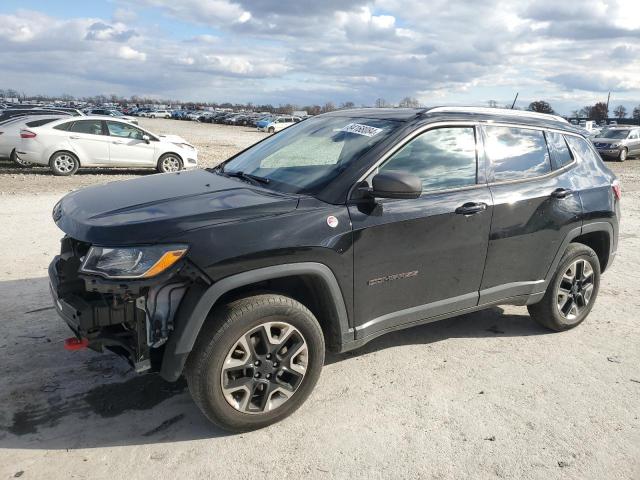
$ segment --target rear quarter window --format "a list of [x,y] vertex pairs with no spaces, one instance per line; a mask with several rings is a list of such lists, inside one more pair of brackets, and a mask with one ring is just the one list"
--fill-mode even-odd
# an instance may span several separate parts
[[566,135],[565,137],[568,144],[576,156],[581,159],[586,161],[595,162],[600,162],[601,160],[600,156],[591,148],[591,142],[583,138],[575,136],[570,135]]
[[555,170],[570,164],[573,160],[573,156],[566,142],[565,138],[562,134],[554,132],[546,132],[547,141],[551,155],[551,159]]
[[546,174],[551,171],[550,157],[543,131],[539,130],[517,127],[485,126],[485,152],[491,163],[493,174],[493,181],[497,182],[530,178]]
[[55,129],[64,131],[68,131],[74,122],[66,122],[61,124],[60,124],[53,127]]

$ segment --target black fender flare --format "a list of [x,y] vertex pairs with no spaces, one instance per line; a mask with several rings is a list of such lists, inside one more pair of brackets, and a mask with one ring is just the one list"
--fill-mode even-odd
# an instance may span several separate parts
[[295,276],[310,275],[318,277],[324,284],[328,290],[336,311],[337,327],[344,342],[353,341],[354,331],[349,326],[347,312],[343,295],[336,278],[331,269],[324,264],[312,262],[303,262],[278,265],[247,271],[224,278],[216,282],[207,288],[191,288],[183,300],[177,312],[175,321],[176,327],[166,344],[160,374],[165,380],[176,381],[181,375],[188,356],[194,345],[204,323],[210,311],[224,294],[240,287],[272,279]]
[[596,221],[583,224],[581,227],[577,227],[569,231],[559,248],[553,260],[545,277],[543,285],[545,290],[551,280],[564,253],[571,242],[575,239],[582,235],[589,233],[602,231],[607,233],[609,236],[610,253],[609,251],[609,264],[610,264],[615,254],[614,247],[614,227],[609,221]]

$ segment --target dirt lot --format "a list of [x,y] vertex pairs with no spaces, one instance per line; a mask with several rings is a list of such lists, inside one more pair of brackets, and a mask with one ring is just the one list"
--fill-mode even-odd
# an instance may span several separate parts
[[[124,179],[141,172],[92,172],[61,179],[42,172],[19,171],[0,162],[0,240],[4,253],[0,276],[0,478],[221,478],[385,478],[640,479],[640,160],[610,165],[623,181],[623,219],[620,250],[612,269],[605,274],[596,306],[585,323],[573,331],[554,335],[535,325],[522,307],[497,308],[391,334],[351,354],[329,356],[319,384],[309,400],[294,416],[266,430],[231,436],[209,426],[190,399],[183,382],[168,385],[155,376],[135,376],[115,357],[87,352],[68,353],[62,349],[62,340],[70,335],[51,307],[45,269],[58,248],[60,233],[50,219],[51,208],[64,192],[92,183]],[[162,120],[143,121],[152,131],[178,133],[199,146],[203,165],[212,165],[263,136],[247,129]]]

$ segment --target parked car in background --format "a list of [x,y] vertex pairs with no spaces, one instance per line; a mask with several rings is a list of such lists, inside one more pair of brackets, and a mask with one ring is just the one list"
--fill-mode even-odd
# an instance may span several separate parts
[[62,115],[46,115],[26,116],[14,117],[5,121],[0,124],[0,158],[8,158],[15,163],[21,166],[27,166],[30,164],[24,161],[17,155],[16,150],[21,142],[20,133],[23,128],[29,128],[41,126],[56,120],[70,117],[67,115]]
[[302,120],[298,117],[285,115],[283,116],[277,116],[269,120],[262,121],[258,123],[257,130],[272,133],[282,130]]
[[48,116],[55,115],[80,116],[85,115],[80,112],[76,113],[65,110],[59,110],[43,108],[30,108],[28,109],[9,109],[5,110],[0,113],[0,122],[13,118],[21,117],[34,116],[38,116],[43,115]]
[[619,126],[617,127],[609,127],[603,130],[599,135],[592,139],[593,144],[603,158],[605,159],[609,158],[616,159],[621,162],[625,161],[628,157],[633,156],[640,155],[640,127],[625,127]]
[[171,111],[165,109],[163,110],[156,110],[148,112],[147,117],[150,118],[164,118],[166,119],[171,118]]
[[123,114],[117,110],[113,109],[94,108],[88,111],[88,115],[96,116],[96,115],[113,117],[122,120],[127,121],[134,124],[139,124],[136,118],[132,116],[128,116]]
[[197,149],[181,137],[169,135],[157,135],[123,120],[115,119],[107,119],[103,116],[91,116],[80,119],[62,119],[37,127],[23,128],[20,133],[21,142],[16,154],[24,161],[40,165],[48,165],[55,175],[65,176],[75,174],[80,167],[119,167],[156,168],[160,173],[172,172],[197,166]]

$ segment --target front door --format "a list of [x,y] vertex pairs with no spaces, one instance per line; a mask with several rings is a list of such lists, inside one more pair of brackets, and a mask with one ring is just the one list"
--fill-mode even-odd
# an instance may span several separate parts
[[154,144],[152,141],[148,143],[142,138],[146,133],[134,126],[125,122],[111,121],[107,121],[107,126],[110,137],[110,163],[114,166],[127,166],[131,167],[142,166],[150,166],[154,165]]
[[418,176],[423,181],[423,193],[420,198],[403,200],[377,199],[376,203],[353,203],[349,208],[354,234],[354,305],[357,339],[378,334],[390,329],[477,305],[479,288],[483,273],[492,213],[492,199],[488,188],[483,182],[484,175],[478,175],[478,158],[476,145],[477,129],[472,125],[458,125],[430,129],[416,136],[385,161],[371,176],[381,170],[403,171]]

